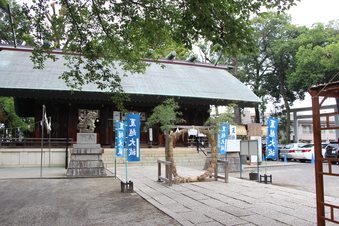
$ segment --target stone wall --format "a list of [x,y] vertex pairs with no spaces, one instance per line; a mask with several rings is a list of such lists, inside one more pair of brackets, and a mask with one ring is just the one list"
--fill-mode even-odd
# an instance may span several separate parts
[[41,149],[37,148],[0,148],[0,168],[10,168],[33,167],[40,167],[41,163],[41,154],[42,152],[42,165],[45,167],[64,167],[65,163],[66,149],[64,148],[50,148],[52,149],[45,148],[41,151]]

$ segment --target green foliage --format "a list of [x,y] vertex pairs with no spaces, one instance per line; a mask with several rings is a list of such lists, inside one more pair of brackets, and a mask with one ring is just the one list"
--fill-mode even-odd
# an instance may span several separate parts
[[[28,12],[15,1],[0,0],[0,44],[7,44],[14,45],[14,40],[13,29],[15,33],[15,39],[17,44],[20,45],[26,42],[26,44],[33,44],[33,37],[29,34],[31,23],[29,20],[25,19],[24,15]],[[12,21],[12,25],[10,20],[9,7],[11,13]]]
[[[285,14],[281,14],[274,12],[267,12],[261,16],[253,19],[253,26],[257,31],[254,37],[256,41],[256,47],[253,53],[242,56],[238,58],[242,66],[239,75],[240,80],[249,85],[254,93],[263,100],[263,104],[256,108],[256,122],[260,122],[259,115],[264,113],[265,105],[269,98],[273,103],[278,104],[283,103],[282,110],[286,110],[287,122],[285,131],[286,137],[290,137],[290,107],[296,99],[303,97],[304,92],[294,89],[288,81],[290,76],[296,71],[296,57],[300,44],[298,37],[303,34],[307,33],[308,29],[305,27],[299,27],[291,24],[291,17]],[[261,107],[261,114],[259,111]]]
[[[32,32],[35,41],[34,46],[33,62],[37,68],[43,68],[43,62],[48,58],[57,59],[53,55],[44,53],[60,47],[63,53],[76,53],[76,55],[67,55],[69,71],[64,73],[60,78],[64,79],[68,85],[74,89],[79,89],[86,83],[96,83],[99,89],[108,89],[112,92],[123,92],[120,82],[122,77],[130,73],[144,73],[148,64],[139,60],[145,57],[146,53],[151,49],[153,50],[153,58],[164,57],[163,53],[170,46],[180,48],[170,50],[178,52],[179,59],[186,57],[187,53],[183,48],[190,50],[193,44],[203,38],[227,52],[240,52],[245,53],[251,50],[253,43],[252,37],[254,30],[250,25],[250,17],[260,13],[261,7],[274,8],[281,11],[285,10],[294,5],[296,0],[266,0],[250,1],[246,0],[230,1],[211,0],[199,1],[186,0],[182,1],[152,0],[144,1],[140,0],[132,1],[108,1],[104,0],[80,1],[58,0],[55,5],[48,0],[42,1],[33,0],[33,4],[30,8],[30,12],[25,13],[27,21],[33,21]],[[59,5],[60,13],[56,12]],[[117,70],[118,65],[123,71]]]
[[[15,112],[14,102],[13,98],[9,97],[0,97],[0,110],[2,114],[4,121],[4,125],[5,129],[7,129],[8,134],[5,134],[5,130],[3,130],[1,135],[4,136],[19,137],[19,131],[22,133],[33,131],[34,127],[34,120],[31,118],[20,118]],[[23,135],[25,134],[20,134]]]
[[147,120],[145,124],[145,130],[151,127],[156,124],[160,123],[160,130],[163,131],[168,131],[173,128],[176,124],[180,123],[185,122],[185,120],[181,118],[177,117],[182,115],[182,112],[178,111],[179,107],[180,108],[177,102],[175,102],[173,98],[171,98],[166,100],[161,104],[155,107],[152,114]]
[[338,21],[333,21],[326,27],[321,23],[317,24],[305,34],[299,36],[297,40],[300,44],[300,47],[296,56],[297,62],[297,67],[294,73],[288,78],[288,82],[293,89],[302,92],[306,92],[309,87],[314,85],[323,84],[332,81],[337,81],[339,77],[335,75],[339,72],[338,68],[339,58],[339,46]]
[[234,114],[235,108],[238,106],[235,104],[228,104],[230,105],[226,106],[226,111],[223,113],[219,113],[217,109],[219,108],[216,105],[216,114],[212,116],[209,117],[204,124],[207,126],[210,126],[214,128],[211,131],[212,134],[217,134],[220,128],[220,124],[223,123],[231,123],[229,124],[233,125],[237,124],[234,121],[235,116]]

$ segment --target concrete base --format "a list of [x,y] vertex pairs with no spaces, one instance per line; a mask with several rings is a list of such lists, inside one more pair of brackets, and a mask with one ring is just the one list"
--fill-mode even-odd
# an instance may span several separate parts
[[133,182],[131,181],[125,183],[121,181],[121,192],[125,193],[128,192],[133,192]]
[[103,149],[74,149],[74,148],[70,150],[71,155],[71,159],[67,169],[66,176],[71,177],[90,177],[107,176],[106,172],[102,158]]
[[[240,170],[240,161],[239,152],[230,152],[227,154],[227,159],[229,163],[229,172],[239,172]],[[211,158],[206,158],[206,161],[203,169],[206,170],[209,168],[210,164]],[[224,155],[220,155],[219,158],[223,160],[226,159],[226,156]],[[224,168],[222,167],[220,167],[220,173],[224,173]]]
[[102,155],[105,149],[100,148],[100,144],[96,144],[96,134],[78,133],[77,137],[79,142],[73,145],[73,149],[70,149],[71,158],[68,167],[66,174],[67,177],[100,177],[107,176],[105,166],[104,168],[104,163],[102,159]]

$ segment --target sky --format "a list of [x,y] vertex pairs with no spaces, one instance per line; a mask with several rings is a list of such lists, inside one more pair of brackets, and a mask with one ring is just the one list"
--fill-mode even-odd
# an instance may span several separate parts
[[290,10],[286,12],[292,16],[292,24],[298,25],[302,26],[303,25],[311,27],[313,23],[321,22],[327,24],[329,21],[339,19],[339,14],[338,10],[339,6],[339,0],[302,0],[299,2],[297,2],[297,6],[293,6]]

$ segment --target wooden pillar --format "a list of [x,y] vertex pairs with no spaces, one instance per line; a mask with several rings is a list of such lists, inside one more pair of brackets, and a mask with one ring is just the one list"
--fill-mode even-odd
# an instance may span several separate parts
[[73,138],[73,141],[77,140],[76,139],[77,130],[78,118],[78,109],[72,105],[69,106],[68,117],[68,134],[69,138]]
[[313,129],[314,142],[315,164],[315,183],[316,187],[317,221],[317,225],[319,226],[323,226],[325,225],[325,221],[322,216],[325,216],[324,205],[324,196],[323,177],[323,173],[322,175],[323,169],[322,156],[321,133],[320,110],[321,106],[319,103],[319,99],[318,92],[316,91],[309,91],[312,97]]
[[112,135],[108,129],[108,118],[109,120],[108,112],[108,108],[105,106],[104,106],[100,108],[100,112],[99,131],[100,136],[99,139],[99,143],[102,144],[110,144],[109,136]]

